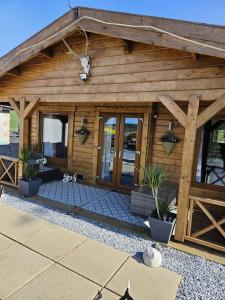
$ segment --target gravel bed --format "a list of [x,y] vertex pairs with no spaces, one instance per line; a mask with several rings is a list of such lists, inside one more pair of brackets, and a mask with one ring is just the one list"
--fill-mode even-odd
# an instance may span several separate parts
[[[15,196],[10,194],[4,194],[0,200],[5,203],[11,206],[29,213],[68,229],[75,232],[85,235],[91,238],[120,250],[128,253],[132,255],[142,252],[153,243],[152,241],[140,237],[136,234],[119,229],[79,216],[73,216],[67,215],[57,210],[50,209],[47,207],[41,206],[33,202],[24,201],[22,197]],[[205,259],[197,256],[192,255],[167,247],[166,247],[161,250],[163,257],[163,266],[182,275],[182,280],[177,295],[177,299],[182,300],[186,299],[195,300],[199,299],[204,300],[225,300],[225,266]]]

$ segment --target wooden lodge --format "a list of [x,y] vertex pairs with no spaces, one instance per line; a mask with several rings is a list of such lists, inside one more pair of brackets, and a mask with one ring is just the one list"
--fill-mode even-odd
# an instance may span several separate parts
[[[163,165],[171,174],[171,179],[179,184],[177,221],[175,238],[179,241],[190,241],[225,252],[225,59],[225,27],[154,17],[135,15],[79,7],[72,10],[7,54],[0,59],[0,122],[1,126],[0,141],[0,182],[16,186],[21,170],[18,157],[18,149],[30,144],[33,150],[46,156],[49,164],[71,173],[76,173],[83,175],[87,184],[108,186],[114,189],[131,189],[143,182],[143,171],[141,167],[151,163]],[[169,131],[178,139],[170,153],[166,152],[161,137]],[[195,213],[203,215],[207,224],[194,220]],[[7,122],[13,123],[14,141],[9,128],[3,129]],[[85,56],[91,58],[83,68],[80,58]],[[81,140],[81,129],[87,132],[86,140]],[[18,145],[17,152],[12,153],[13,143]],[[13,121],[8,120],[14,111]],[[213,233],[213,239],[207,237]]]

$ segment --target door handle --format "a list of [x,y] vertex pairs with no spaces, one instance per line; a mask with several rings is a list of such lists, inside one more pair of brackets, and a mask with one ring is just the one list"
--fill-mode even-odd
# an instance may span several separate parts
[[119,158],[121,158],[121,149],[119,152]]
[[139,155],[142,153],[140,151],[136,151],[136,154]]

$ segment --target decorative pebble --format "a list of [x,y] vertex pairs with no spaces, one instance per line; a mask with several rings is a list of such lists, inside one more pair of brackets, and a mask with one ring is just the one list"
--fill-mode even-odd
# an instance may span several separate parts
[[156,268],[161,266],[162,262],[162,257],[160,252],[156,249],[152,247],[148,247],[143,253],[143,260],[145,264],[146,265],[150,267]]

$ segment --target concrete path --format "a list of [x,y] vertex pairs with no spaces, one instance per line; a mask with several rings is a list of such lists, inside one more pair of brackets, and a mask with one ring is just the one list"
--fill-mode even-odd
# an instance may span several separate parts
[[131,294],[135,300],[166,300],[175,299],[178,286],[182,276],[163,268],[153,269],[147,267],[128,256],[127,254],[67,230],[1,203],[0,208],[0,299],[31,300],[63,299],[67,300],[93,300],[100,290],[103,296],[102,300],[118,300],[124,293],[129,279],[131,283]]

